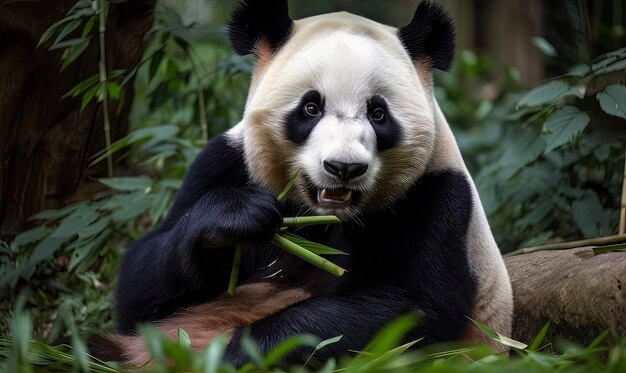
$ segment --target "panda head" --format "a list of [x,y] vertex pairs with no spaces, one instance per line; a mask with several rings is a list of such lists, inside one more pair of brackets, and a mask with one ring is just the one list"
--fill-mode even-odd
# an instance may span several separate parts
[[294,21],[289,18],[287,0],[248,0],[240,3],[233,13],[229,27],[229,37],[234,51],[241,55],[255,54],[256,64],[241,126],[246,163],[253,181],[278,194],[294,172],[301,170],[290,199],[316,214],[335,214],[345,219],[353,217],[364,211],[386,208],[401,197],[425,171],[433,153],[436,135],[434,98],[432,84],[432,68],[447,70],[452,62],[455,40],[454,27],[448,15],[440,6],[427,1],[419,4],[411,22],[404,27],[395,28],[344,12],[327,14]]

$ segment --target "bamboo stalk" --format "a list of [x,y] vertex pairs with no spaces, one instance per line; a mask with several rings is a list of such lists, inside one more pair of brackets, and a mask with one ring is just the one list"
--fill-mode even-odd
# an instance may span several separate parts
[[237,245],[235,251],[231,272],[228,289],[228,293],[233,297],[235,290],[241,261],[242,253],[242,249],[241,245]]
[[316,254],[287,239],[280,234],[276,234],[273,240],[273,243],[294,255],[310,263],[327,272],[336,276],[342,276],[346,271],[346,270],[334,264],[327,259]]
[[622,196],[620,209],[619,214],[619,229],[617,233],[622,234],[626,233],[626,149],[624,149],[624,177],[622,181]]
[[587,246],[598,246],[626,242],[626,235],[614,235],[610,236],[567,242],[555,243],[532,247],[519,249],[508,253],[504,255],[505,257],[536,252],[546,250],[559,250],[575,248]]
[[203,87],[203,77],[198,65],[191,54],[186,48],[182,48],[188,60],[191,62],[193,71],[195,73],[197,80],[197,85],[198,105],[198,113],[200,120],[202,139],[204,143],[208,143],[209,138],[207,117],[205,105],[205,99]]
[[[107,0],[100,0],[99,13],[99,49],[100,53],[99,64],[99,78],[102,102],[104,132],[105,138],[105,146],[108,150],[111,145],[111,129],[108,106],[107,74],[106,65],[106,46],[105,42],[107,11]],[[112,154],[107,155],[107,170],[109,178],[113,176],[113,161]]]
[[201,126],[202,138],[204,143],[207,143],[209,139],[208,132],[208,125],[206,116],[205,101],[201,78],[198,76],[198,86],[197,90],[199,105],[199,114]]
[[299,227],[311,225],[328,224],[339,223],[340,221],[336,216],[332,215],[327,215],[323,216],[311,216],[291,217],[283,218],[283,227]]
[[287,195],[291,190],[295,184],[295,182],[300,172],[299,168],[292,176],[288,181],[285,187],[281,193],[277,196],[277,201],[282,201]]

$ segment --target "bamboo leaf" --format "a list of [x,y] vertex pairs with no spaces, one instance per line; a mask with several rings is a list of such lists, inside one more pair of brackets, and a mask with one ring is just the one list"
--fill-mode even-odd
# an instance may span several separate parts
[[545,38],[541,37],[532,37],[531,39],[533,44],[536,47],[546,56],[551,57],[555,57],[558,55],[556,50],[552,44],[548,42]]
[[280,343],[265,355],[264,360],[264,365],[270,367],[279,362],[281,358],[285,357],[289,353],[295,349],[302,346],[312,346],[316,345],[319,341],[318,337],[311,335],[303,334],[296,336],[290,337],[286,339]]
[[13,244],[17,245],[18,247],[23,246],[27,244],[39,241],[50,234],[54,228],[43,226],[38,226],[29,230],[22,232],[16,236],[14,240],[13,239]]
[[65,18],[56,22],[49,27],[45,31],[41,36],[37,46],[38,47],[42,44],[48,40],[57,32],[60,27],[66,23],[72,21],[70,20]]
[[29,218],[30,220],[49,219],[58,219],[64,217],[77,210],[83,208],[88,205],[88,201],[82,201],[80,202],[74,203],[59,209],[43,210]]
[[[212,340],[208,347],[206,351],[202,369],[203,373],[218,373],[223,357],[227,344],[225,335],[222,334]],[[199,369],[195,371],[201,371]]]
[[87,21],[82,31],[81,37],[86,38],[91,32],[95,23],[95,16],[91,16]]
[[626,251],[626,243],[621,243],[619,244],[600,246],[593,248],[593,251],[595,255],[603,254],[611,252],[622,252]]
[[283,235],[283,232],[278,232],[273,239],[273,243],[289,252],[327,272],[336,276],[342,276],[346,271],[325,258],[311,252],[291,241]]
[[373,372],[377,372],[378,368],[400,355],[407,350],[419,342],[421,339],[406,343],[402,345],[392,349],[384,352],[382,355],[378,356],[359,367],[358,371],[364,372],[368,371]]
[[546,153],[572,141],[586,128],[590,120],[588,114],[581,111],[576,107],[568,105],[553,112],[544,123],[544,130],[547,134],[546,139],[547,144],[546,149]]
[[158,332],[152,325],[148,324],[143,324],[138,327],[140,333],[143,339],[144,345],[147,349],[152,359],[158,362],[162,362],[164,358],[164,350],[161,336]]
[[89,104],[93,99],[100,86],[98,83],[91,88],[83,95],[80,108],[80,112],[83,112],[84,110]]
[[590,346],[587,346],[587,350],[592,350],[598,346],[603,341],[609,336],[609,330],[605,330],[588,345]]
[[248,329],[242,335],[240,341],[242,349],[244,350],[250,359],[256,366],[256,367],[261,369],[265,368],[264,361],[261,353],[258,346],[255,342],[251,337]]
[[535,107],[544,105],[557,99],[567,92],[569,88],[569,84],[563,80],[554,80],[533,89],[524,96],[518,103],[518,107]]
[[178,328],[178,343],[185,348],[190,348],[191,344],[191,342],[189,337],[187,333],[182,328]]
[[528,345],[522,342],[514,340],[499,333],[497,333],[498,337],[497,341],[506,346],[522,350],[528,347]]
[[334,337],[324,340],[320,342],[316,345],[314,350],[311,354],[307,359],[304,364],[305,368],[309,362],[317,351],[325,347],[326,346],[336,343],[342,339],[344,335],[340,335],[335,337]]
[[319,350],[323,348],[328,345],[336,343],[340,340],[342,339],[343,335],[341,335],[321,341],[320,343],[316,345],[315,350]]
[[479,330],[492,339],[506,346],[518,349],[525,349],[528,345],[518,341],[512,339],[494,331],[494,330],[476,320],[469,318],[469,319]]
[[66,35],[67,36],[79,26],[82,22],[82,20],[78,19],[74,19],[65,24],[60,30],[58,35],[51,48],[58,44],[65,39]]
[[82,81],[75,86],[69,91],[62,96],[62,98],[65,98],[71,96],[71,97],[75,97],[86,90],[91,87],[99,81],[99,76],[98,74],[94,74],[94,75]]
[[154,53],[151,59],[149,67],[149,74],[148,76],[151,81],[154,77],[162,60],[164,56],[164,52],[162,48],[161,48]]
[[171,199],[172,192],[169,190],[162,187],[156,195],[152,205],[149,212],[150,218],[153,224],[158,223],[161,218],[164,214]]
[[293,242],[314,253],[318,255],[349,255],[348,253],[332,248],[328,246],[317,243],[304,239],[304,238],[290,232],[283,231],[281,234],[289,239]]
[[534,339],[531,343],[528,348],[529,351],[537,351],[545,337],[551,325],[551,321],[548,321],[542,328],[539,333]]
[[89,268],[98,257],[102,248],[110,237],[112,230],[108,229],[101,234],[87,240],[82,240],[72,244],[67,250],[73,252],[68,267],[70,271],[74,271],[79,273]]
[[146,190],[152,185],[152,181],[150,177],[146,176],[138,176],[134,177],[126,177],[106,178],[102,178],[98,179],[99,182],[115,190],[122,191],[129,191]]
[[62,63],[60,67],[59,72],[62,72],[73,62],[85,51],[89,44],[86,41],[85,43],[79,44],[75,46],[70,48],[70,52],[64,57]]
[[397,318],[384,327],[368,345],[364,351],[378,355],[379,355],[384,353],[390,349],[397,347],[408,333],[418,324],[418,316],[414,313],[409,313]]
[[597,94],[596,97],[599,102],[602,109],[608,114],[626,119],[626,87],[619,84],[613,84],[608,86],[602,91]]
[[571,207],[573,218],[578,228],[583,234],[585,238],[589,238],[602,236],[605,233],[609,233],[607,228],[610,226],[610,220],[605,212],[601,202],[597,194],[592,191],[587,191],[582,199],[579,199],[572,202]]
[[120,98],[121,94],[121,88],[119,84],[115,81],[111,81],[111,82],[106,83],[107,90],[109,94],[110,97],[117,100]]
[[498,334],[494,331],[492,329],[476,320],[469,318],[470,321],[484,334],[493,339],[496,340],[498,339]]
[[70,331],[72,347],[72,353],[76,358],[77,366],[80,370],[89,371],[89,362],[87,348],[86,344],[82,340],[72,317],[71,314],[65,314],[65,320],[68,327]]
[[88,39],[84,38],[76,38],[72,39],[68,39],[52,45],[49,49],[50,50],[54,50],[67,48],[76,46],[84,43],[88,43]]

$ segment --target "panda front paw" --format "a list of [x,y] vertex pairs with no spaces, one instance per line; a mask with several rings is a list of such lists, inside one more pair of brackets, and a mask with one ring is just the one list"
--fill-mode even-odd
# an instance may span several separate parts
[[264,189],[252,186],[239,188],[219,189],[207,194],[203,204],[203,209],[199,237],[204,247],[231,247],[238,244],[247,247],[260,247],[271,241],[275,233],[282,223],[282,215],[280,211],[280,204],[276,197]]

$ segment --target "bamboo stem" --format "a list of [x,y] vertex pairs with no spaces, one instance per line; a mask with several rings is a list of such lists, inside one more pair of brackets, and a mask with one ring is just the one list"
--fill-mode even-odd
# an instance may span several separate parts
[[208,132],[208,125],[206,115],[205,101],[201,78],[198,75],[198,86],[197,90],[199,106],[199,113],[201,126],[202,136],[204,143],[207,143],[209,139]]
[[242,248],[240,245],[236,245],[235,252],[231,272],[228,289],[228,293],[233,297],[235,290],[241,261],[242,253]]
[[335,276],[342,276],[346,271],[346,270],[334,264],[327,259],[316,254],[287,239],[279,234],[274,236],[273,243],[294,255],[302,259]]
[[209,138],[208,129],[208,125],[206,112],[204,92],[203,87],[203,74],[198,67],[199,67],[191,53],[186,48],[182,48],[189,61],[191,62],[193,70],[197,78],[198,109],[200,121],[202,137],[204,143],[208,143]]
[[300,227],[304,226],[313,225],[328,224],[339,223],[340,221],[336,216],[332,215],[327,215],[323,216],[311,216],[291,217],[283,218],[283,227]]
[[295,184],[295,182],[300,172],[299,168],[292,176],[288,181],[285,187],[281,193],[277,196],[277,201],[282,201],[287,195],[291,190]]
[[[111,145],[111,129],[108,106],[107,74],[106,65],[106,46],[105,42],[107,11],[107,0],[99,0],[99,48],[100,52],[99,65],[99,69],[100,85],[102,104],[104,128],[105,142],[105,146],[108,150]],[[109,178],[113,176],[113,161],[112,154],[107,155],[107,170]]]
[[504,255],[505,257],[536,252],[546,250],[559,250],[575,248],[587,246],[598,246],[626,242],[626,235],[614,235],[610,236],[567,242],[555,243],[532,247],[519,249],[508,253]]
[[622,234],[626,233],[626,149],[624,149],[624,177],[622,181],[622,196],[620,209],[619,214],[619,229],[617,233]]

